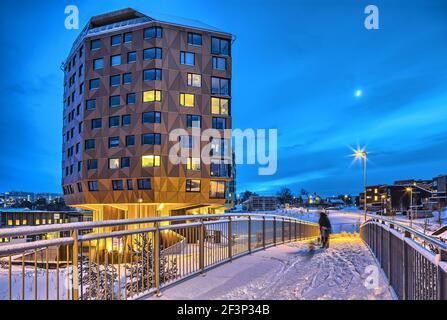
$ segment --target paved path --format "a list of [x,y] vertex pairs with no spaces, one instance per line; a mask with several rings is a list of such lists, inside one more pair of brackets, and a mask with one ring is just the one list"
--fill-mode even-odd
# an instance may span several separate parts
[[376,289],[367,289],[364,284],[367,275],[364,269],[370,265],[376,266],[374,259],[364,243],[356,236],[346,236],[331,240],[331,248],[327,250],[318,249],[310,250],[309,243],[292,243],[265,250],[238,259],[206,272],[205,276],[198,276],[173,286],[164,290],[161,298],[150,297],[153,299],[191,299],[195,300],[220,299],[226,300],[241,299],[277,299],[282,300],[313,299],[392,299],[385,279],[380,272],[379,285]]

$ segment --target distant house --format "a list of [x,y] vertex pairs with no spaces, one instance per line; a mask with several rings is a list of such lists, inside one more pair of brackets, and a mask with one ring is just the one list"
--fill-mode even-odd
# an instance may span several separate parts
[[278,202],[276,197],[272,196],[251,196],[248,200],[243,203],[243,209],[249,211],[275,211],[277,208]]

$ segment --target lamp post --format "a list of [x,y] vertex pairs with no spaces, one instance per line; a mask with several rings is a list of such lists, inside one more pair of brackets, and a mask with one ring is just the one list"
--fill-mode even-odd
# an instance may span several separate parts
[[413,199],[413,188],[409,187],[407,187],[406,190],[406,192],[410,193],[410,200],[409,211],[410,211],[409,215],[410,223],[410,227],[412,227],[412,223],[413,217],[412,218],[413,213],[412,209]]
[[363,159],[364,169],[363,174],[364,172],[364,216],[365,222],[367,219],[367,155],[368,153],[366,151],[362,150],[357,150],[355,154],[356,159]]

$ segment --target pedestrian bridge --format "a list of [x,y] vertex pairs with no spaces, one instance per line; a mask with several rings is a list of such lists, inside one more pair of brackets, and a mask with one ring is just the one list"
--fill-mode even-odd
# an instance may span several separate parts
[[[318,225],[290,217],[253,214],[225,214],[154,218],[80,223],[33,227],[22,227],[0,230],[0,238],[12,239],[10,243],[0,246],[0,300],[40,300],[65,299],[82,300],[165,299],[423,299],[447,299],[447,245],[437,240],[389,220],[378,218],[370,219],[360,227],[360,235],[333,235],[330,249],[322,250],[314,245],[319,233]],[[31,239],[35,241],[17,243],[18,239]]]

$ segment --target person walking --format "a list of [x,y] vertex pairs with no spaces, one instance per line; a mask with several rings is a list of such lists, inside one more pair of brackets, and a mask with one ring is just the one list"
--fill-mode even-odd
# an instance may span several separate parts
[[332,229],[332,227],[329,219],[327,215],[324,211],[321,211],[320,214],[319,222],[321,239],[322,244],[322,248],[329,248],[329,239]]

